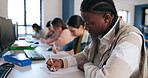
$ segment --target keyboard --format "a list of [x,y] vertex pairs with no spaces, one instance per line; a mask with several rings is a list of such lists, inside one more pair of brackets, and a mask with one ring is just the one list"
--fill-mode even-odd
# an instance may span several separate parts
[[14,66],[14,64],[7,63],[3,63],[5,64],[0,65],[0,78],[7,78],[8,75]]
[[27,58],[31,59],[33,61],[41,60],[45,60],[45,58],[40,54],[36,51],[34,50],[25,50],[25,54]]

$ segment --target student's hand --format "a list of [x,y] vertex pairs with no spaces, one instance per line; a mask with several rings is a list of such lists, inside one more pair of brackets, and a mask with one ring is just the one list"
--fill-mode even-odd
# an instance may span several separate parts
[[53,34],[53,31],[50,31],[46,34],[51,35]]
[[88,62],[89,61],[83,61],[85,62],[80,62],[82,63],[78,64],[78,67],[77,65],[78,69],[82,70],[83,71],[84,71],[84,67],[83,69],[84,64]]
[[32,36],[32,38],[40,39],[40,37],[36,36]]
[[56,71],[60,68],[61,68],[63,64],[62,60],[56,59],[52,59],[53,61],[53,65],[50,59],[45,63],[47,64],[47,68],[52,71],[56,70]]
[[40,38],[41,43],[47,43],[47,40],[43,38]]
[[36,38],[36,36],[32,36],[32,38]]
[[73,49],[69,51],[65,51],[71,55],[74,55],[74,50]]
[[57,53],[60,49],[60,47],[53,47],[52,49],[53,53],[57,54]]
[[54,39],[47,39],[47,43],[46,41],[47,44],[53,43],[56,39],[52,38]]

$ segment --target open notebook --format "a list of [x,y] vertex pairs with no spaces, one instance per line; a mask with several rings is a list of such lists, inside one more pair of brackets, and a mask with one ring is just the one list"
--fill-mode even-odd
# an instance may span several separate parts
[[68,53],[64,51],[62,51],[58,52],[57,54],[55,54],[52,52],[44,52],[42,55],[48,59],[49,59],[49,55],[53,58],[58,59],[69,56],[71,55],[69,54]]
[[57,71],[54,72],[49,70],[47,67],[48,66],[43,66],[45,67],[41,67],[41,69],[49,74],[60,74],[58,75],[63,74],[65,74],[78,71],[80,70],[76,68],[78,67],[71,67],[65,68],[61,68]]
[[31,43],[27,43],[27,42],[23,40],[18,40],[20,41],[15,41],[15,43],[11,46],[14,47],[30,47],[31,45]]
[[[49,70],[45,64],[44,67],[40,67],[42,70],[50,74],[64,74],[72,72],[79,71],[79,69],[77,69],[77,67],[61,68],[57,71],[54,72]],[[49,52],[44,53],[44,57],[49,58],[49,54],[52,58],[58,59],[69,56],[71,55],[69,54],[68,53],[64,51],[61,51],[56,54]]]

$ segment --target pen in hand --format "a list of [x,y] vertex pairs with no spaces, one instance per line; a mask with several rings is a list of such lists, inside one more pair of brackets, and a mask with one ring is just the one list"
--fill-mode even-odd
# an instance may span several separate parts
[[[49,56],[50,60],[53,65],[53,61],[50,54]],[[55,66],[54,69],[53,67],[54,71],[56,71]]]
[[56,54],[58,52],[56,48],[55,42],[54,41],[53,46]]

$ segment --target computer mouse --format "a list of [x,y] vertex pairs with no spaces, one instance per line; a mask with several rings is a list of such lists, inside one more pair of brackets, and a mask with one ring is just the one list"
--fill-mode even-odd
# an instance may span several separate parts
[[10,67],[14,67],[14,64],[8,63],[4,63],[0,66]]
[[34,44],[39,44],[39,42],[34,42]]

